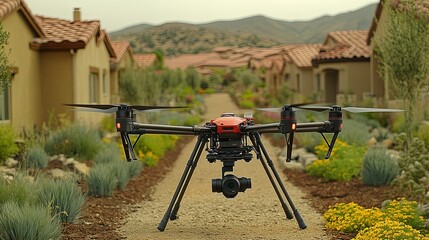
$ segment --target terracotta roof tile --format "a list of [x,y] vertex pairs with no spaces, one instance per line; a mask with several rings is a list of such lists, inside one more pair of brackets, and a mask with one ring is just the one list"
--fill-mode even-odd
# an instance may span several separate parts
[[216,53],[202,53],[198,54],[186,54],[182,55],[172,58],[166,58],[164,63],[166,67],[170,68],[171,69],[185,69],[207,59],[219,58],[219,55]]
[[294,45],[293,47],[287,48],[286,53],[287,55],[293,63],[299,67],[312,67],[312,60],[319,52],[321,45],[322,44],[304,44],[302,45]]
[[67,42],[72,44],[74,43],[78,44],[79,43],[85,45],[94,35],[100,31],[100,21],[77,21],[75,22],[56,18],[52,18],[40,16],[35,16],[42,25],[45,30],[46,34],[46,38],[40,38],[34,41],[40,44],[59,44]]
[[156,62],[156,55],[152,53],[153,54],[134,54],[134,58],[139,68],[143,68],[148,67],[152,65]]
[[118,61],[123,58],[124,54],[128,51],[131,51],[130,45],[128,41],[111,41],[112,47],[116,55],[116,59],[114,60]]
[[23,0],[0,0],[0,19],[4,18],[5,17],[16,9],[20,8],[29,22],[35,29],[39,36],[44,36],[45,34],[44,30],[40,24],[36,19],[27,5]]
[[368,34],[367,29],[362,31],[344,31],[330,32],[327,37],[324,44],[321,49],[318,55],[314,58],[314,62],[333,61],[339,60],[356,59],[369,59],[371,55],[371,51],[366,41]]

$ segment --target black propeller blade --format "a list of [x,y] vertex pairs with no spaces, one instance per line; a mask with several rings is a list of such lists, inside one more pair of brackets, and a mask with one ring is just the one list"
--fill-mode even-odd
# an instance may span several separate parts
[[176,107],[166,106],[150,106],[132,105],[120,104],[122,105],[101,104],[65,104],[63,105],[69,106],[83,108],[88,110],[91,111],[97,112],[112,113],[116,112],[119,108],[128,108],[139,111],[154,110],[170,109],[174,109],[187,108],[187,107],[180,106]]
[[[288,106],[294,108],[298,108],[298,109],[303,107],[304,106],[314,104],[314,102],[311,102],[307,103],[301,103],[285,105],[286,106]],[[283,107],[278,107],[274,108],[258,108],[257,110],[272,112],[281,112]]]
[[[362,113],[381,112],[379,113],[388,112],[402,112],[405,110],[399,109],[395,109],[375,108],[355,107],[343,107],[340,109],[353,113]],[[323,111],[330,110],[332,109],[332,107],[322,106],[313,106],[309,105],[307,106],[303,106],[299,108],[309,110],[321,112]]]

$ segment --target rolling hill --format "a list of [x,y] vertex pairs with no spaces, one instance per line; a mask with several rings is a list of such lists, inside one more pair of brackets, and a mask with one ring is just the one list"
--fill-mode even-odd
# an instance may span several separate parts
[[298,43],[315,43],[322,42],[329,31],[348,30],[358,30],[369,29],[377,4],[372,4],[363,8],[353,11],[332,16],[323,16],[310,21],[283,21],[273,19],[260,15],[232,21],[219,21],[203,24],[169,23],[156,26],[145,24],[141,24],[129,27],[115,32],[109,33],[113,40],[125,40],[129,41],[134,52],[137,53],[152,52],[157,49],[161,49],[167,56],[178,55],[186,53],[210,52],[214,47],[220,46],[255,47],[268,47],[281,44]]

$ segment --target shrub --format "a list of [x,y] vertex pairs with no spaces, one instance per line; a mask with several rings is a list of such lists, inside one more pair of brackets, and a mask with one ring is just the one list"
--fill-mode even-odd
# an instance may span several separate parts
[[1,179],[0,182],[0,205],[2,205],[9,201],[17,202],[16,203],[21,206],[24,205],[27,201],[29,197],[29,191],[28,191],[26,183],[22,181],[15,180],[8,184],[5,180]]
[[419,129],[417,133],[417,137],[422,140],[425,144],[425,147],[428,148],[429,148],[429,125],[425,124],[424,124],[420,126]]
[[0,238],[7,240],[22,240],[33,239],[37,240],[52,239],[60,239],[61,235],[61,226],[59,222],[56,218],[52,218],[47,208],[39,206],[31,206],[27,204],[20,206],[14,202],[9,202],[1,206],[0,217]]
[[13,128],[9,125],[1,125],[0,128],[0,163],[2,163],[5,159],[18,152],[19,150],[14,141],[14,133]]
[[335,229],[339,231],[346,232],[351,232],[355,233],[368,227],[373,225],[381,218],[383,214],[381,210],[377,208],[366,209],[361,206],[357,204],[352,202],[353,203],[339,203],[329,207],[329,208],[323,215],[326,221],[326,227],[331,229]]
[[74,178],[67,178],[62,180],[44,179],[39,179],[38,182],[40,188],[37,194],[39,201],[43,206],[50,207],[54,216],[58,216],[61,222],[70,223],[77,219],[81,212],[83,206],[85,202],[85,196],[78,187]]
[[68,156],[72,156],[81,159],[92,159],[96,155],[100,148],[102,143],[99,133],[97,130],[81,124],[72,124],[52,133],[48,138],[46,144],[46,149],[47,153],[52,155],[57,154],[64,154]]
[[143,165],[141,161],[132,161],[127,163],[128,167],[129,176],[132,178],[137,177],[141,172],[143,168]]
[[[324,160],[317,160],[312,163],[306,167],[306,171],[313,176],[322,177],[329,181],[334,181],[339,180],[346,181],[351,179],[352,177],[359,176],[361,170],[362,158],[364,154],[365,148],[361,146],[352,146],[338,139],[332,151],[330,159]],[[315,147],[315,151],[319,158],[323,159],[328,149],[327,144],[323,143]]]
[[123,188],[124,190],[126,186],[131,178],[129,169],[128,162],[124,161],[115,161],[108,164],[108,166],[113,170],[111,170],[115,177],[116,177],[117,187],[122,190]]
[[413,239],[428,239],[418,231],[419,230],[414,229],[410,226],[400,222],[388,219],[388,220],[378,222],[373,226],[365,229],[357,234],[355,240],[379,239],[401,240],[404,239],[410,240]]
[[49,161],[48,156],[44,148],[40,147],[31,147],[27,152],[25,156],[26,163],[26,167],[31,168],[37,168],[41,169],[46,167],[47,166]]
[[105,164],[110,163],[114,161],[116,161],[120,159],[120,155],[119,150],[115,145],[111,144],[110,144],[106,146],[96,154],[94,158],[94,162],[97,164]]
[[371,137],[368,126],[365,123],[351,119],[345,119],[343,122],[343,128],[340,134],[339,135],[339,139],[340,139],[348,144],[353,145],[362,146],[366,145],[368,141]]
[[[401,191],[408,197],[412,198],[422,203],[428,203],[429,201],[429,151],[424,145],[423,141],[415,137],[409,145],[408,153],[403,152],[400,156],[398,161],[398,165],[400,169],[399,175],[394,179],[392,183],[398,186]],[[402,134],[398,135],[396,141],[400,142],[404,142],[406,135]]]
[[103,132],[107,132],[108,133],[112,132],[116,132],[115,123],[115,118],[111,116],[107,116],[103,118],[100,123],[100,127]]
[[315,147],[320,144],[321,140],[321,136],[317,133],[303,133],[301,134],[295,134],[296,142],[300,147],[304,147],[308,152],[313,152],[315,151]]
[[405,224],[409,225],[415,229],[421,229],[425,226],[425,221],[422,215],[424,212],[420,211],[418,205],[416,201],[411,201],[404,198],[395,199],[390,201],[386,201],[383,203],[382,210],[385,214],[385,217]]
[[370,148],[363,158],[362,171],[362,177],[363,181],[366,185],[375,186],[388,185],[399,173],[399,168],[396,161],[387,153],[386,149],[379,147],[374,148]]
[[113,174],[112,169],[108,164],[97,164],[91,169],[89,173],[86,177],[86,181],[88,186],[88,194],[99,197],[110,196],[114,193],[113,192],[117,185],[117,177]]

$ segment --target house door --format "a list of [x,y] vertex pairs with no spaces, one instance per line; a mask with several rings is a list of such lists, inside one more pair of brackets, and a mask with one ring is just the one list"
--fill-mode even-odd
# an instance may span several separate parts
[[325,102],[326,100],[328,104],[329,103],[335,104],[336,102],[336,97],[338,93],[338,84],[339,72],[338,70],[328,69],[329,70],[325,70]]

